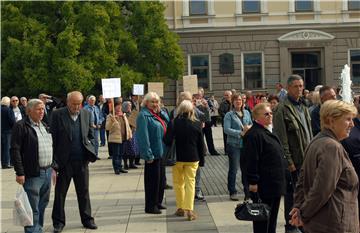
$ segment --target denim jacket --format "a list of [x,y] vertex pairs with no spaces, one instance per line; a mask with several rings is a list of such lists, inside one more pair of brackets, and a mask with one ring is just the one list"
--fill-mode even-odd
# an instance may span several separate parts
[[250,115],[249,111],[248,111],[244,109],[243,112],[244,116],[243,116],[242,122],[235,111],[231,111],[227,112],[224,118],[224,133],[227,134],[227,144],[238,148],[242,148],[242,138],[241,133],[243,130],[243,126],[248,125],[252,125],[251,115]]
[[105,120],[102,113],[100,111],[99,107],[97,105],[91,106],[89,104],[85,106],[84,105],[84,109],[88,110],[91,114],[91,123],[95,124],[96,121],[96,125],[101,125],[104,120]]
[[[149,160],[158,159],[162,158],[164,151],[164,147],[165,147],[163,142],[164,132],[163,126],[161,125],[160,121],[155,118],[150,112],[147,107],[142,108],[137,117],[136,124],[137,125],[136,134],[137,139],[141,158],[147,161]],[[161,111],[160,116],[165,122],[166,125],[169,121],[168,115],[163,111]]]

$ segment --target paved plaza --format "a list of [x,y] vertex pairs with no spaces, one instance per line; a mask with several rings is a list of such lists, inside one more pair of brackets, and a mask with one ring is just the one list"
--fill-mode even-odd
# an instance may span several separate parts
[[[102,159],[90,165],[90,193],[93,215],[99,228],[95,230],[88,230],[83,227],[80,220],[74,186],[71,184],[67,197],[66,206],[66,225],[63,232],[68,233],[94,232],[98,233],[127,232],[148,233],[152,232],[165,233],[181,232],[210,233],[218,232],[223,233],[237,232],[242,233],[252,233],[252,222],[237,221],[234,216],[234,207],[238,202],[230,201],[227,192],[227,157],[223,155],[222,127],[213,128],[214,142],[221,156],[205,156],[205,166],[202,170],[202,188],[207,201],[195,201],[195,210],[199,216],[197,220],[190,222],[184,218],[173,216],[176,209],[174,190],[166,190],[164,202],[168,208],[160,215],[144,214],[144,190],[143,165],[137,169],[129,170],[129,173],[116,176],[113,172],[111,162],[108,158],[107,147],[100,147],[100,155]],[[1,170],[1,232],[7,233],[24,232],[21,227],[12,225],[12,213],[14,198],[18,186],[15,180],[14,170],[10,169]],[[45,214],[45,232],[52,232],[52,223],[51,219],[52,203],[54,196],[54,187],[52,191],[49,204]],[[281,205],[278,220],[278,233],[284,233],[284,226],[283,208]],[[167,182],[172,185],[171,167],[167,167]],[[241,180],[238,173],[237,186],[240,191]]]

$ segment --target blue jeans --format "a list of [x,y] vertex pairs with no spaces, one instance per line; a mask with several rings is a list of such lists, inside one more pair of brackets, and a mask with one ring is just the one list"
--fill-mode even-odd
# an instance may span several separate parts
[[100,140],[101,146],[104,146],[106,142],[105,133],[105,128],[101,128],[99,129],[100,133],[99,131],[100,135]]
[[240,148],[238,148],[228,144],[227,146],[227,150],[229,159],[228,181],[228,184],[227,184],[230,195],[235,194],[237,193],[236,186],[236,178],[237,172],[239,168],[240,162]]
[[109,143],[109,144],[112,148],[112,152],[111,157],[112,155],[112,162],[113,168],[115,172],[121,169],[122,168],[122,164],[123,150],[123,144],[121,143]]
[[42,233],[43,231],[45,209],[48,205],[49,201],[51,186],[51,178],[52,168],[45,169],[40,169],[40,175],[37,177],[33,177],[29,178],[25,177],[25,182],[23,186],[27,194],[33,213],[33,226],[25,227],[25,233]]
[[199,165],[196,171],[195,182],[195,191],[196,193],[201,191],[201,169]]
[[10,166],[11,165],[10,158],[10,149],[11,135],[11,131],[7,132],[2,132],[1,135],[1,161],[2,167],[6,166]]
[[94,129],[95,148],[95,152],[97,157],[98,157],[98,153],[99,141],[99,129]]

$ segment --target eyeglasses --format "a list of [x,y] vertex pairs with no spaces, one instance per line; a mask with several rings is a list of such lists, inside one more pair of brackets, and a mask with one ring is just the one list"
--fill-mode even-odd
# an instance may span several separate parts
[[271,112],[267,112],[263,114],[265,115],[263,116],[268,117],[273,115],[273,113]]
[[20,100],[12,100],[12,102],[18,102]]

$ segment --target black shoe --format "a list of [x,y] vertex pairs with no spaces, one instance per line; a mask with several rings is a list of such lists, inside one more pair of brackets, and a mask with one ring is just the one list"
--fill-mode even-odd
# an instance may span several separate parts
[[166,209],[168,209],[166,207],[160,204],[157,206],[159,210]]
[[101,158],[99,157],[97,157],[96,160],[101,160]]
[[122,168],[119,170],[121,173],[128,173],[128,171]]
[[133,164],[128,167],[131,169],[135,169],[139,168],[135,165]]
[[141,163],[139,162],[135,162],[135,165],[141,165]]
[[108,159],[112,159],[112,156],[109,156]]
[[10,165],[5,165],[1,167],[3,168],[1,169],[10,169],[14,167]]
[[115,170],[115,172],[113,172],[117,175],[120,175],[120,171],[119,170]]
[[174,188],[170,185],[166,184],[165,186],[165,190],[170,190]]
[[88,229],[97,229],[98,228],[96,224],[93,222],[86,222],[88,223],[84,223],[83,226]]
[[54,228],[53,231],[54,233],[58,233],[62,232],[62,231],[64,227],[64,225],[57,225],[52,227]]
[[216,151],[212,151],[214,152],[210,152],[211,155],[216,156],[220,155],[221,154]]
[[154,210],[145,210],[145,213],[152,214],[161,214],[162,212],[157,208],[152,209]]

